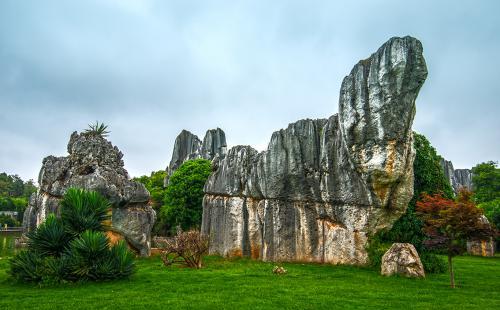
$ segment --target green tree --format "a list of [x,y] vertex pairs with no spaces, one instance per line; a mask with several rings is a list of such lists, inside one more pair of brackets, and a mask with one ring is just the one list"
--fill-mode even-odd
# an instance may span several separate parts
[[166,191],[164,201],[164,205],[161,209],[160,215],[160,219],[164,224],[166,233],[174,234],[178,225],[185,231],[200,226],[202,217],[202,200],[204,195],[203,188],[211,172],[211,162],[204,159],[196,159],[187,161],[180,166],[171,176]]
[[477,204],[493,201],[496,199],[500,199],[500,168],[497,168],[497,163],[492,161],[488,161],[490,162],[481,163],[472,168],[472,180],[474,195],[474,199]]

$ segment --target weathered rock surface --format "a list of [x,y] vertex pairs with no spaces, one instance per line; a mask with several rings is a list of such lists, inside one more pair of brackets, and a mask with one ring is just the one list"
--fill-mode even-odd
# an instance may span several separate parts
[[460,188],[465,188],[472,191],[472,173],[470,169],[454,169],[452,162],[441,158],[440,164],[443,169],[445,176],[450,183],[456,195],[459,192]]
[[[480,239],[472,239],[467,241],[467,252],[472,255],[490,257],[495,255],[495,244],[496,246],[495,240],[491,237],[482,240]],[[480,218],[481,223],[491,227],[490,221],[483,215]]]
[[381,274],[388,276],[397,274],[409,277],[425,277],[425,272],[418,254],[414,246],[409,243],[394,243],[388,251],[382,256]]
[[107,198],[112,204],[112,230],[122,235],[127,242],[142,255],[149,255],[151,230],[156,218],[155,211],[148,205],[150,194],[142,184],[130,180],[122,159],[123,155],[117,148],[101,136],[74,132],[71,136],[67,149],[70,156],[62,157],[49,156],[44,159],[39,175],[39,191],[31,196],[30,202],[23,219],[23,228],[27,231],[34,229],[43,222],[49,213],[59,214],[59,202],[68,188],[75,187],[97,191]]
[[164,183],[165,186],[168,185],[168,179],[185,161],[193,159],[203,158],[211,161],[216,156],[224,156],[227,150],[227,146],[225,134],[223,130],[219,128],[215,129],[211,129],[207,131],[202,142],[197,136],[186,130],[183,130],[177,137],[175,141],[172,157],[169,165],[166,169],[167,173]]
[[267,150],[260,153],[249,146],[237,146],[230,149],[226,156],[217,156],[213,161],[213,172],[206,183],[203,210],[202,232],[211,237],[210,252],[228,256],[246,256],[266,260],[307,261],[352,264],[368,264],[366,248],[369,236],[381,229],[389,227],[404,213],[413,193],[413,167],[414,153],[411,127],[415,112],[415,100],[427,74],[421,43],[412,37],[391,39],[369,58],[358,63],[343,81],[340,93],[339,113],[327,119],[301,120],[273,134]]

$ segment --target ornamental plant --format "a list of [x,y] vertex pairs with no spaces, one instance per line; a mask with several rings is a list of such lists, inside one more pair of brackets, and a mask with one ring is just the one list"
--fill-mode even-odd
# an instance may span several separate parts
[[61,202],[61,217],[59,218],[52,214],[36,229],[28,233],[28,245],[27,250],[22,251],[12,258],[10,262],[10,272],[11,276],[21,282],[44,283],[58,283],[65,282],[109,280],[129,277],[134,272],[134,256],[128,249],[127,245],[122,241],[110,246],[110,241],[104,233],[106,226],[102,223],[110,217],[107,212],[110,206],[109,202],[98,193],[79,189],[71,188],[66,193]]

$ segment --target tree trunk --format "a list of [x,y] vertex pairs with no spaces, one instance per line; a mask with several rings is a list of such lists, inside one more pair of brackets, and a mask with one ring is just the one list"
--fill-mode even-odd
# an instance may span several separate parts
[[450,284],[451,288],[455,288],[454,272],[453,267],[452,260],[452,256],[450,255],[448,255],[448,261],[450,277]]

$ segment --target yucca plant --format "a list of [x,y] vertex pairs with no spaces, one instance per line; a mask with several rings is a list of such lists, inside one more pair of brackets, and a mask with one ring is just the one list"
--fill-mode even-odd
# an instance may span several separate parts
[[72,235],[67,232],[61,220],[56,218],[54,214],[50,214],[44,222],[35,230],[28,233],[28,248],[42,256],[60,256],[64,251],[68,244],[72,240]]
[[89,230],[98,231],[103,231],[107,228],[104,223],[105,221],[109,220],[108,210],[111,206],[107,199],[98,193],[93,191],[87,191],[75,188],[68,189],[61,202],[61,218],[64,223],[67,232],[74,236],[78,236],[85,231]]
[[10,260],[10,274],[17,280],[24,282],[40,282],[44,275],[44,269],[43,258],[39,254],[31,250],[19,252],[14,258]]
[[107,130],[108,126],[103,123],[99,123],[97,120],[95,124],[89,124],[89,129],[87,129],[83,132],[86,134],[91,135],[97,135],[103,137],[107,137],[110,132],[108,131]]
[[19,281],[49,284],[70,281],[88,281],[107,280],[128,277],[134,272],[134,256],[128,249],[126,243],[122,241],[111,247],[108,237],[103,233],[106,227],[103,222],[109,219],[108,210],[110,206],[109,202],[98,193],[71,188],[66,193],[61,202],[61,219],[56,218],[53,214],[48,216],[45,222],[32,232],[28,234],[28,250],[20,252],[11,261],[11,275]]

